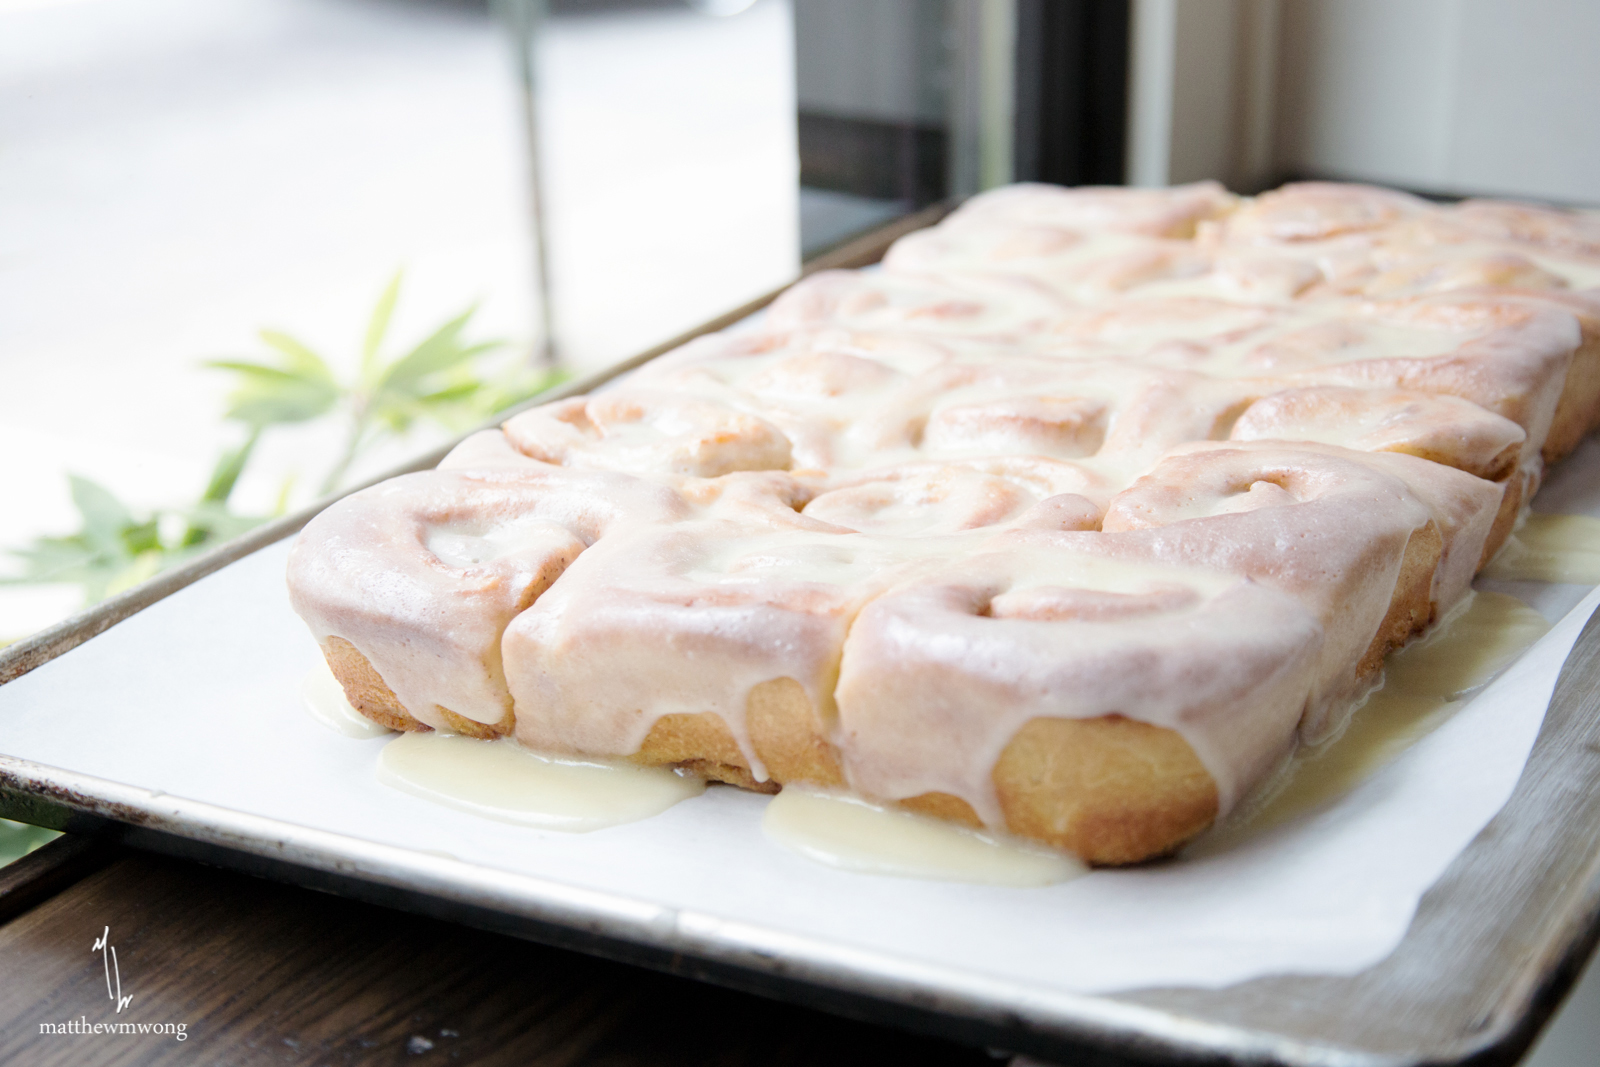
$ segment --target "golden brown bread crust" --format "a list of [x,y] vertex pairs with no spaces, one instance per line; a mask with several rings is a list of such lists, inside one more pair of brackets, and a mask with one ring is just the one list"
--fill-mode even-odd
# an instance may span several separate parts
[[1501,504],[1486,541],[1477,569],[1481,570],[1499,552],[1515,528],[1525,496],[1526,478],[1521,471],[1513,471],[1502,483],[1503,493]]
[[756,685],[747,699],[747,722],[754,748],[774,778],[784,783],[803,782],[825,787],[844,787],[845,781],[836,749],[827,739],[822,724],[802,686],[794,679],[780,678]]
[[494,724],[486,724],[467,718],[441,706],[436,706],[438,711],[450,725],[455,732],[464,735],[486,740],[492,740],[509,735],[514,727],[514,713],[508,710],[504,718]]
[[[1093,866],[1123,865],[1169,854],[1214,823],[1220,806],[1215,783],[1186,740],[1174,731],[1116,715],[1088,719],[1036,718],[1024,725],[1006,746],[994,768],[993,780],[1009,833],[1072,853]],[[904,809],[979,829],[982,823],[967,801],[946,793],[928,793],[899,802]]]
[[956,823],[975,830],[981,830],[984,824],[968,802],[951,794],[940,792],[930,792],[898,801],[898,807],[919,814]]
[[323,646],[323,654],[330,669],[341,685],[348,701],[357,712],[378,724],[397,731],[430,731],[429,727],[410,715],[368,660],[350,643],[339,637],[329,637]]
[[[1091,864],[1117,866],[1171,853],[1213,823],[1220,807],[1217,787],[1188,742],[1176,732],[1115,714],[1092,719],[1033,718],[1005,746],[991,773],[1006,829],[1017,836],[1074,853]],[[838,752],[827,739],[827,727],[798,682],[781,677],[756,686],[747,697],[746,721],[751,747],[767,770],[766,780],[759,782],[728,725],[715,713],[666,715],[657,721],[633,759],[644,764],[674,766],[704,778],[762,792],[801,782],[834,788],[845,787]],[[1358,666],[1367,677],[1381,669],[1384,656],[1436,621],[1430,592],[1444,544],[1439,528],[1431,522],[1415,531],[1407,544],[1389,610]],[[1584,343],[1574,358],[1542,457],[1547,464],[1563,457],[1600,421],[1600,322],[1584,316]],[[350,642],[333,636],[323,645],[326,660],[357,712],[391,729],[411,731],[430,729],[408,712],[371,664]],[[1531,481],[1526,471],[1512,469],[1503,477],[1504,496],[1482,559],[1492,558],[1512,531]],[[902,808],[971,827],[982,824],[967,801],[946,793],[929,793],[899,801]],[[493,739],[511,731],[512,715],[493,725],[480,724],[440,707],[439,713],[458,733]]]
[[1443,539],[1437,525],[1431,521],[1413,532],[1407,543],[1389,610],[1358,666],[1358,677],[1369,677],[1381,669],[1385,656],[1421,632],[1435,620],[1435,609],[1431,594],[1435,572],[1442,557]]
[[[1114,715],[1093,719],[1032,719],[1013,737],[997,762],[992,776],[1010,833],[1072,852],[1093,865],[1124,864],[1170,852],[1211,824],[1218,810],[1217,788],[1188,743],[1176,732]],[[726,722],[713,712],[661,716],[631,759],[642,764],[673,766],[700,777],[764,793],[776,793],[783,784],[804,783],[833,788],[846,787],[837,752],[824,735],[821,721],[801,684],[784,677],[757,685],[747,699],[747,722],[753,748],[767,767],[768,779],[758,783]],[[368,661],[352,644],[334,636],[324,646],[325,658],[354,708],[369,719],[397,731],[430,730],[407,712]],[[975,828],[983,825],[967,801],[948,794],[930,793],[900,802],[905,809]],[[510,721],[491,728],[446,712],[447,720],[463,734],[490,739],[507,733]]]
[[1169,853],[1211,825],[1220,809],[1216,784],[1186,740],[1171,730],[1115,715],[1087,719],[1036,718],[1025,724],[1006,746],[994,768],[993,778],[1008,828],[1014,834],[1072,852],[1094,865],[1126,864]]
[[1552,421],[1541,451],[1543,462],[1548,467],[1572,452],[1586,435],[1600,425],[1600,318],[1582,306],[1567,306],[1578,318],[1581,329],[1581,344],[1574,353]]
[[668,714],[658,719],[637,752],[628,758],[641,764],[674,766],[711,781],[717,781],[764,793],[778,792],[778,783],[772,780],[758,782],[725,721],[714,712]]
[[791,678],[779,678],[754,686],[746,701],[746,721],[755,755],[766,765],[768,780],[758,782],[725,721],[715,713],[677,714],[660,717],[632,760],[650,765],[674,765],[705,778],[763,792],[776,792],[780,784],[802,782],[841,789],[845,784],[835,748],[826,738],[804,688]]
[[[343,689],[350,704],[359,713],[378,724],[397,731],[431,731],[429,727],[410,714],[366,657],[349,642],[339,637],[330,637],[322,648],[326,662]],[[497,724],[482,724],[439,706],[439,712],[457,733],[484,739],[494,739],[510,733],[514,720],[511,711]]]
[[[1168,854],[1213,824],[1220,808],[1216,784],[1187,741],[1174,731],[1117,715],[1089,719],[1035,718],[1022,727],[1003,750],[991,775],[1009,833],[1071,852],[1093,865],[1119,865]],[[802,687],[790,678],[758,685],[746,702],[752,746],[767,766],[771,781],[757,785],[727,725],[713,713],[667,716],[659,721],[634,759],[649,763],[675,765],[712,779],[772,792],[771,783],[805,782],[838,788],[844,785],[837,755]],[[1364,677],[1380,669],[1385,655],[1434,622],[1432,584],[1444,542],[1435,522],[1418,528],[1408,541],[1390,608],[1359,666]],[[982,823],[967,801],[945,793],[929,793],[899,801],[904,809],[976,828]]]
[[[1084,720],[1048,718],[1031,719],[1006,745],[992,774],[1009,832],[1056,848],[1067,849],[1093,865],[1123,864],[1169,853],[1213,823],[1219,807],[1217,787],[1186,740],[1174,731],[1114,715]],[[773,793],[779,784],[805,783],[843,788],[837,753],[821,733],[820,723],[802,686],[788,678],[765,682],[752,692],[747,708],[752,745],[768,767],[769,781],[757,784],[726,723],[712,713],[664,716],[632,759],[649,764],[671,764],[710,779]],[[907,810],[977,828],[982,824],[968,802],[949,794],[929,793],[899,802]]]
[[[675,765],[704,778],[762,792],[777,792],[779,782],[806,782],[827,787],[843,787],[844,781],[835,749],[826,739],[804,689],[792,679],[782,678],[757,685],[747,699],[747,716],[753,747],[768,769],[769,780],[758,782],[725,721],[714,713],[662,715],[631,759],[645,765]],[[353,708],[374,722],[397,731],[431,731],[430,727],[411,716],[361,651],[342,638],[330,637],[324,647],[325,659]],[[512,716],[495,725],[480,724],[442,708],[438,710],[458,733],[490,740],[511,732]]]

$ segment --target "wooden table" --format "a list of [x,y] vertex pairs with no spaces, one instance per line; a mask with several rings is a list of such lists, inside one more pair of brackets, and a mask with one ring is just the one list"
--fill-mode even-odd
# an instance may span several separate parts
[[[1005,1062],[989,1053],[489,933],[77,837],[62,837],[0,872],[0,1065],[192,1064],[421,1065],[698,1065],[992,1067]],[[184,1024],[186,1040],[167,1034],[41,1033],[41,1025],[73,1022]],[[116,968],[108,983],[131,1000],[120,1015],[107,991],[112,949]]]

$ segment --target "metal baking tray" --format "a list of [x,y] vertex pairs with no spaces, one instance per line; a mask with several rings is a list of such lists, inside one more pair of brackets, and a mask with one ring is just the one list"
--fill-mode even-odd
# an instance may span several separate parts
[[[1382,962],[1354,976],[1278,975],[1217,989],[1165,988],[1096,996],[1047,991],[990,976],[931,967],[681,909],[664,922],[661,911],[618,896],[479,867],[469,884],[438,857],[140,789],[0,754],[0,815],[210,863],[840,1012],[1048,1059],[1097,1062],[1273,1064],[1288,1067],[1399,1067],[1412,1064],[1509,1064],[1521,1057],[1580,971],[1600,932],[1600,618],[1589,619],[1562,670],[1535,746],[1510,801],[1425,895],[1401,945]],[[0,653],[0,686],[15,679],[189,584],[292,534],[329,500],[229,544]],[[896,236],[942,217],[944,205],[902,220],[811,264],[810,269],[873,263]],[[767,304],[774,293],[593,378],[538,399],[581,393],[702,333],[728,326]],[[404,469],[424,469],[437,463],[441,449]]]

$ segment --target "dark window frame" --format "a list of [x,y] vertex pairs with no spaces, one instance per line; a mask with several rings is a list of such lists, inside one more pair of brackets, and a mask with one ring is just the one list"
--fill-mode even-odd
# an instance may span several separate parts
[[1131,0],[1017,0],[1013,178],[1065,185],[1117,185],[1125,183]]

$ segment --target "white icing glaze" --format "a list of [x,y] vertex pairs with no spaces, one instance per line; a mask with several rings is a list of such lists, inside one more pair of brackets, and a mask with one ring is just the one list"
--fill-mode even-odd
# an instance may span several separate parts
[[881,469],[837,480],[837,487],[813,498],[803,509],[805,516],[864,533],[899,537],[954,533],[999,525],[1026,517],[1044,500],[1073,494],[1082,504],[1071,528],[1090,529],[1097,527],[1101,508],[1093,502],[1108,497],[1106,480],[1080,466],[1041,458],[1013,460],[977,460],[963,464],[912,464]]
[[1140,189],[1125,187],[1090,187],[1067,189],[1054,185],[1023,183],[989,191],[966,201],[942,228],[1001,225],[1050,228],[1083,233],[1110,232],[1174,238],[1192,237],[1199,223],[1234,209],[1237,200],[1215,181],[1204,181],[1163,189]]
[[1517,599],[1503,594],[1477,592],[1426,638],[1390,656],[1386,664],[1384,684],[1367,698],[1343,733],[1324,744],[1301,750],[1282,772],[1229,820],[1186,852],[1193,856],[1213,853],[1326,805],[1377,771],[1451,717],[1465,698],[1484,685],[1550,629],[1548,621]]
[[1600,520],[1584,516],[1529,513],[1503,548],[1483,571],[1488,578],[1516,581],[1533,581],[1590,584],[1600,583]]
[[391,731],[364,717],[351,706],[340,684],[324,661],[319,660],[301,683],[301,697],[303,706],[318,723],[345,736],[364,739],[381,736]]
[[705,782],[664,769],[619,762],[561,760],[542,756],[508,740],[488,741],[448,734],[402,734],[383,748],[376,771],[379,781],[394,788],[483,817],[544,829],[575,833],[588,832],[657,815],[673,805],[704,792]]
[[1307,182],[1288,185],[1255,198],[1225,220],[1221,230],[1228,241],[1241,244],[1311,241],[1384,228],[1427,212],[1427,202],[1405,193],[1363,185],[1321,182]]
[[789,786],[767,803],[762,824],[766,836],[808,858],[827,865],[859,873],[1026,888],[1058,884],[1086,874],[1088,868],[1074,859],[990,834],[976,832],[948,823],[868,803],[858,798]]
[[1466,596],[1501,503],[1503,487],[1470,475],[1402,453],[1352,451],[1312,441],[1280,442],[1264,441],[1223,444],[1198,443],[1174,449],[1173,456],[1237,450],[1260,461],[1273,462],[1294,462],[1294,454],[1316,464],[1354,464],[1370,472],[1399,482],[1415,503],[1421,505],[1441,536],[1441,558],[1434,572],[1431,599],[1435,614],[1440,617]]
[[481,431],[468,436],[450,451],[439,463],[437,470],[453,470],[474,471],[504,469],[545,470],[551,465],[528,457],[514,448],[503,431],[494,429]]
[[511,708],[500,663],[500,637],[507,623],[536,599],[581,552],[624,516],[640,521],[667,521],[690,509],[675,492],[625,476],[578,473],[540,464],[540,468],[427,472],[404,476],[356,494],[316,517],[299,536],[288,563],[291,602],[321,644],[336,636],[356,646],[413,717],[436,729],[449,728],[440,708],[484,724],[501,723]]
[[711,477],[738,471],[784,469],[790,466],[791,446],[785,435],[768,421],[709,400],[662,392],[619,390],[588,397],[579,397],[533,409],[509,420],[504,429],[509,442],[523,454],[549,463],[574,467]]
[[[1310,708],[1301,732],[1312,741],[1337,728],[1341,710],[1360,687],[1356,667],[1387,614],[1410,537],[1435,517],[1403,480],[1380,468],[1412,457],[1353,453],[1317,445],[1254,442],[1232,445],[1206,444],[1181,447],[1112,502],[1102,528],[1124,534],[1087,540],[1088,550],[1110,553],[1136,551],[1164,561],[1198,564],[1247,576],[1297,598],[1310,609],[1324,630]],[[1459,478],[1467,524],[1480,552],[1500,496],[1495,486],[1450,470]],[[1430,488],[1448,468],[1423,471]],[[1466,585],[1452,582],[1448,594],[1459,597]],[[1471,554],[1468,548],[1451,554],[1463,560]]]
[[846,767],[851,785],[868,796],[894,800],[943,791],[967,800],[987,826],[1003,826],[990,774],[999,753],[1022,726],[1035,717],[1090,718],[1114,713],[1176,730],[1188,740],[1217,783],[1223,809],[1292,747],[1295,729],[1314,687],[1323,626],[1295,599],[1254,582],[1192,566],[1165,564],[1123,538],[1123,559],[1083,550],[1105,534],[1016,534],[1001,551],[972,556],[871,602],[860,614],[845,643],[837,696]]
[[1543,616],[1513,596],[1491,592],[1476,592],[1425,638],[1392,655],[1386,663],[1383,692],[1430,696],[1454,702],[1472,696],[1551,628]]
[[1179,731],[1213,774],[1225,809],[1296,743],[1335,734],[1363,684],[1356,667],[1388,612],[1408,540],[1431,526],[1443,543],[1427,609],[1441,614],[1465,594],[1506,487],[1531,493],[1583,321],[1600,338],[1600,296],[1575,290],[1600,280],[1600,226],[1557,212],[1473,202],[1446,208],[1380,189],[1308,183],[1246,201],[1206,182],[1171,190],[1072,190],[1023,185],[976,196],[939,227],[901,239],[877,273],[823,272],[797,285],[773,306],[760,329],[699,339],[592,395],[538,407],[460,445],[436,473],[358,494],[309,525],[290,565],[295,604],[319,638],[350,640],[419,721],[446,727],[442,710],[498,724],[515,701],[517,737],[545,751],[625,756],[664,714],[713,712],[725,720],[758,779],[766,774],[744,728],[745,697],[759,683],[791,677],[804,688],[857,789],[884,798],[950,792],[998,826],[988,768],[1018,727],[1035,715],[1123,714]]
[[1516,424],[1457,397],[1405,391],[1328,386],[1285,390],[1251,404],[1234,424],[1229,437],[1234,440],[1284,440],[1321,442],[1359,451],[1398,451],[1447,464],[1492,481],[1504,475],[1515,462],[1527,434]]
[[1063,310],[1063,302],[1046,288],[1029,279],[1000,276],[973,276],[956,285],[936,276],[822,270],[793,285],[767,311],[770,326],[778,329],[814,326],[825,323],[855,330],[900,330],[911,334],[950,335],[1004,342],[1033,331]]
[[607,542],[582,555],[569,574],[507,628],[504,645],[507,679],[519,710],[516,737],[536,749],[620,756],[637,750],[657,718],[665,714],[713,712],[726,722],[759,780],[766,775],[744,725],[746,695],[759,683],[786,677],[798,681],[825,722],[832,718],[834,685],[843,641],[860,606],[900,576],[947,555],[951,547],[934,538],[877,538],[817,523],[802,528],[798,515],[792,529],[759,529],[725,520],[685,525]]

